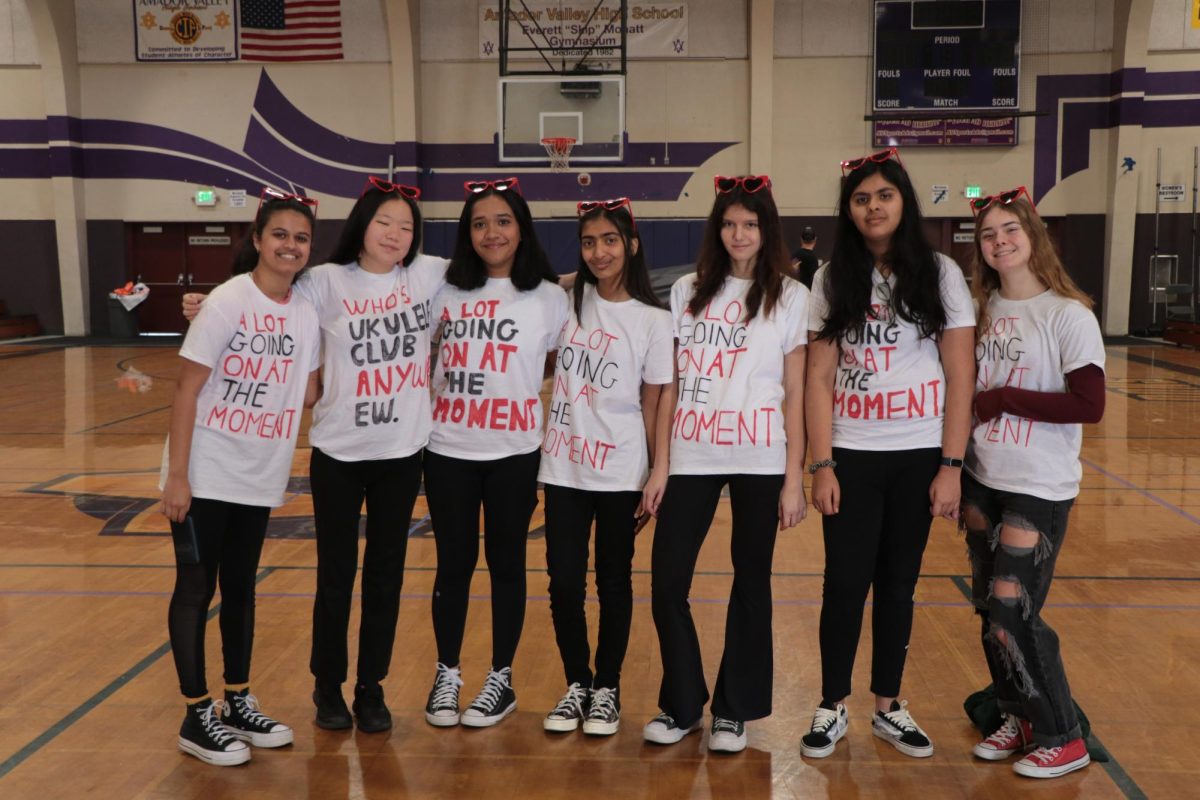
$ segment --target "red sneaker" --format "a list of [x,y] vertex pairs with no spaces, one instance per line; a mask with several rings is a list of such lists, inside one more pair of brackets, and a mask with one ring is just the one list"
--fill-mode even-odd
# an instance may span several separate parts
[[1029,722],[1010,714],[1005,716],[1002,726],[993,733],[975,745],[973,749],[974,756],[987,760],[1003,760],[1017,753],[1026,752],[1034,747],[1032,740],[1032,729]]
[[1013,765],[1014,772],[1024,776],[1038,778],[1049,778],[1058,777],[1087,766],[1091,762],[1083,739],[1079,738],[1071,741],[1062,746],[1049,748],[1039,747]]

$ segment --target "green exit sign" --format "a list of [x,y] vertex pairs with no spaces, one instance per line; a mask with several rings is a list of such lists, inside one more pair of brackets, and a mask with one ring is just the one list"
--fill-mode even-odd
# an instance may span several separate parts
[[982,197],[982,187],[977,185],[967,185],[964,190],[964,196],[968,199],[974,199]]
[[215,206],[216,202],[216,197],[215,190],[211,189],[201,189],[195,191],[194,201],[196,206]]

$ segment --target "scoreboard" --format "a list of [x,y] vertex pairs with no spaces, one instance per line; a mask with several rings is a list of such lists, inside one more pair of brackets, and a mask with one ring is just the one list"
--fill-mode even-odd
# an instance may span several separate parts
[[873,108],[877,111],[1018,110],[1019,103],[1021,0],[875,0]]

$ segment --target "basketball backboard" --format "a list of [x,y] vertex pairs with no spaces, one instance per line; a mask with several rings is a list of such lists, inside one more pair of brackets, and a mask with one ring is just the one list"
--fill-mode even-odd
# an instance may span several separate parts
[[569,137],[576,140],[571,155],[571,163],[619,163],[624,159],[625,131],[625,77],[620,75],[556,76],[511,76],[498,78],[498,158],[501,163],[550,164],[542,139],[549,137]]

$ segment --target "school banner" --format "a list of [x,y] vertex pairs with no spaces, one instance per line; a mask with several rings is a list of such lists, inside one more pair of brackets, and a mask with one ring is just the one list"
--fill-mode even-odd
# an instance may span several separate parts
[[[510,4],[509,47],[567,47],[568,53],[544,54],[552,61],[563,58],[601,62],[619,60],[620,18],[620,3],[612,0],[526,0]],[[688,53],[688,4],[684,2],[639,2],[628,2],[626,23],[628,58],[686,57]],[[490,59],[498,57],[500,29],[501,3],[496,0],[482,0],[479,4],[479,58]],[[509,52],[510,60],[541,60],[542,56],[535,52]]]
[[137,61],[217,61],[237,59],[237,0],[133,0],[133,13],[136,47]]

